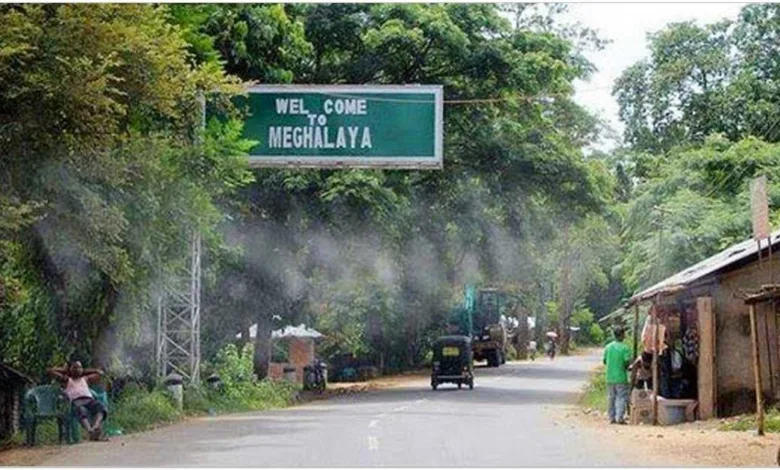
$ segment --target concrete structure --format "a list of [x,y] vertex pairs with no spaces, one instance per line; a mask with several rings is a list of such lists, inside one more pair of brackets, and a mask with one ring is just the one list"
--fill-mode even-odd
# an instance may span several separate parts
[[[295,369],[295,375],[297,383],[303,383],[303,372],[304,367],[311,364],[315,358],[315,343],[317,339],[321,338],[322,334],[302,324],[298,326],[289,326],[272,332],[272,351],[278,344],[287,350],[287,360],[275,362],[272,360],[269,365],[268,377],[274,380],[284,379],[284,369],[291,367]],[[252,325],[249,329],[250,340],[255,338],[257,333],[257,325]],[[236,336],[241,338],[241,333]]]
[[[761,241],[761,261],[757,242],[751,239],[735,245],[633,296],[628,303],[625,313],[630,314],[642,304],[649,304],[659,312],[680,312],[676,321],[696,325],[700,339],[697,369],[699,412],[700,417],[729,416],[755,410],[755,385],[749,312],[744,293],[780,281],[780,253],[776,252],[780,246],[780,232],[774,232],[769,240]],[[762,374],[762,389],[766,404],[777,402],[780,397],[780,356],[778,348],[778,334],[777,307],[774,301],[756,305],[757,333]],[[770,263],[770,246],[774,260]]]

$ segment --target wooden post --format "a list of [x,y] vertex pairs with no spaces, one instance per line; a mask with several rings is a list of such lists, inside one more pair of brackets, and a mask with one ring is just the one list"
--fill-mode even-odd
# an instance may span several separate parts
[[764,430],[763,401],[762,383],[760,365],[760,359],[758,347],[757,328],[755,305],[751,303],[749,306],[749,311],[750,317],[753,364],[756,392],[756,423],[757,427],[756,431],[759,436],[764,436]]
[[697,366],[698,398],[698,409],[699,419],[705,420],[715,417],[717,406],[716,347],[716,326],[711,297],[699,297],[696,304],[697,314],[697,326],[700,338],[698,362]]
[[769,264],[770,276],[770,284],[774,285],[774,274],[773,263],[772,248],[771,235],[767,237],[768,251]]
[[658,348],[659,330],[658,316],[657,313],[656,304],[654,304],[651,311],[654,328],[654,336],[652,348],[653,348],[652,372],[653,376],[653,425],[658,425],[658,404],[659,382],[658,364],[659,354]]
[[637,303],[634,307],[633,326],[633,359],[636,360],[638,353],[638,324],[639,308]]
[[762,316],[763,320],[764,330],[766,341],[765,340],[767,355],[767,361],[768,369],[767,373],[769,378],[770,385],[770,389],[774,396],[775,385],[773,361],[772,360],[772,351],[773,351],[770,334],[769,323],[769,316],[765,314]]

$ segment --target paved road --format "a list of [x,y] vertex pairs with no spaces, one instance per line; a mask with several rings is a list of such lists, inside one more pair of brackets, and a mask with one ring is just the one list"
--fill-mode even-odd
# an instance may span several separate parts
[[446,385],[433,392],[426,381],[411,382],[404,387],[343,397],[283,410],[200,419],[143,434],[116,439],[108,443],[89,443],[68,448],[63,454],[43,464],[47,466],[251,466],[274,467],[437,466],[612,466],[631,465],[624,455],[617,455],[591,430],[576,428],[567,422],[554,422],[555,408],[573,403],[597,359],[591,355],[525,363],[507,364],[498,369],[477,368],[474,391]]

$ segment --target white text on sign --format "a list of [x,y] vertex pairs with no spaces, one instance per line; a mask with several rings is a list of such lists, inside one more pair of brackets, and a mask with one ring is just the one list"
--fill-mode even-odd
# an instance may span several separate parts
[[371,132],[369,126],[340,126],[334,129],[327,127],[327,115],[352,115],[359,116],[368,114],[367,99],[326,99],[322,106],[322,114],[315,114],[308,111],[303,99],[290,99],[276,98],[275,103],[276,113],[280,115],[300,115],[308,117],[308,126],[270,126],[268,137],[268,148],[275,149],[372,149]]

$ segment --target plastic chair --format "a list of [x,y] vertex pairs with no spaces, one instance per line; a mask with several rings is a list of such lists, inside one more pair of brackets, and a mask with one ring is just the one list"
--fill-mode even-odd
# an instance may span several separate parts
[[46,385],[34,387],[26,392],[24,398],[24,403],[23,422],[26,433],[26,442],[28,446],[34,446],[36,442],[37,432],[37,425],[41,422],[51,419],[56,420],[58,429],[58,439],[61,444],[67,435],[66,424],[67,419],[71,412],[68,400],[62,393],[58,386]]
[[[81,425],[77,417],[75,407],[71,404],[67,418],[66,429],[66,436],[68,444],[75,444],[80,442],[82,438]],[[108,412],[108,403],[107,392],[90,388],[93,397],[104,405]],[[108,424],[107,419],[103,423],[104,430]]]

